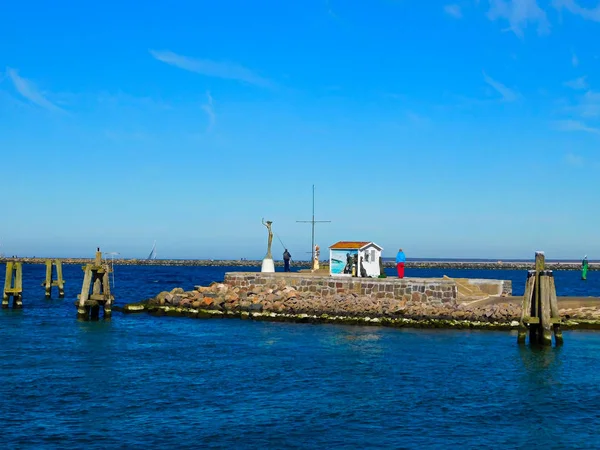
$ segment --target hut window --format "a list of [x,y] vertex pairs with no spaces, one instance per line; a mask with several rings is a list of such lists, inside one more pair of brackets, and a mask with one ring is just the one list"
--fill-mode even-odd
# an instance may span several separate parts
[[376,257],[375,249],[372,249],[371,252],[371,260],[374,261],[375,261]]
[[365,262],[369,262],[369,251],[366,251],[364,257]]

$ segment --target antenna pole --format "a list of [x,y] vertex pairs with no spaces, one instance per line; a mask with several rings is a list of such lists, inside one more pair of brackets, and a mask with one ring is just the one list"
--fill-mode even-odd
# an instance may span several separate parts
[[332,221],[326,220],[315,220],[315,186],[313,183],[312,188],[312,220],[308,221],[295,221],[298,223],[311,223],[312,226],[311,241],[312,246],[311,251],[311,265],[314,269],[315,247],[315,223],[329,223]]
[[315,241],[314,237],[315,233],[315,188],[313,183],[312,188],[312,235],[311,256],[311,263],[314,263],[315,249]]

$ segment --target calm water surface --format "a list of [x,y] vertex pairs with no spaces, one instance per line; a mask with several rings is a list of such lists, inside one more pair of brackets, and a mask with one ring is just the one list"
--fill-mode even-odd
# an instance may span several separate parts
[[[43,266],[25,266],[24,310],[0,310],[0,416],[3,420],[2,438],[5,448],[254,448],[459,448],[520,448],[530,445],[548,448],[598,448],[600,443],[597,433],[600,416],[600,332],[566,332],[564,348],[540,350],[517,347],[515,336],[507,332],[406,330],[326,325],[264,323],[229,319],[202,320],[115,314],[110,322],[78,323],[73,302],[83,280],[80,266],[65,266],[68,299],[45,300],[40,285],[44,272]],[[179,285],[187,289],[222,278],[226,268],[116,267],[115,292],[119,303],[135,301]],[[585,284],[576,272],[555,272],[559,295],[600,295],[599,272],[591,272]],[[411,270],[409,276],[458,276],[514,279],[516,294],[522,293],[525,272]]]

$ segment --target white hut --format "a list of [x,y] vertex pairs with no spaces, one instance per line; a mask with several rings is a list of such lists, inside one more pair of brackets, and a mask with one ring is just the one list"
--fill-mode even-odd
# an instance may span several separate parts
[[330,251],[330,275],[335,276],[361,276],[361,266],[367,277],[377,277],[381,274],[380,271],[379,259],[381,256],[383,248],[373,242],[363,241],[340,241],[329,247]]

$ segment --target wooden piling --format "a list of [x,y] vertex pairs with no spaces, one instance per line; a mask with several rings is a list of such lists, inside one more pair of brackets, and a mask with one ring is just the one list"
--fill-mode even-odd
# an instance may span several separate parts
[[560,318],[556,293],[555,282],[552,272],[550,270],[549,282],[550,302],[551,316],[553,319],[553,328],[555,340],[555,345],[560,346],[564,344],[563,338],[562,331],[560,327]]
[[518,344],[525,344],[526,340],[527,332],[527,325],[528,321],[531,316],[532,302],[534,294],[535,282],[536,278],[535,275],[535,271],[531,270],[527,272],[528,274],[525,291],[523,299],[522,308],[521,319],[519,324],[518,335]]
[[[112,302],[115,298],[111,295],[109,279],[109,273],[112,271],[107,263],[102,264],[102,254],[98,247],[95,257],[94,263],[83,266],[84,274],[84,278],[81,292],[76,303],[79,318],[85,320],[97,320],[99,317],[99,312],[101,305],[104,310],[104,319],[110,318],[112,310]],[[90,289],[93,291],[90,295]]]
[[529,271],[522,306],[521,320],[519,324],[517,342],[521,344],[525,343],[527,331],[529,327],[529,343],[548,346],[552,346],[552,334],[554,333],[556,345],[562,345],[563,341],[560,323],[553,273],[549,270],[545,270],[545,257],[543,252],[536,252],[535,270]]
[[19,262],[14,262],[10,261],[6,263],[6,271],[2,302],[2,308],[8,308],[11,296],[13,300],[13,308],[22,308],[22,264]]
[[[64,298],[64,282],[62,274],[62,261],[57,259],[58,260],[46,260],[46,276],[45,281],[41,284],[45,289],[45,294],[46,298],[51,298],[52,287],[57,287],[59,292],[59,298]],[[56,269],[57,279],[53,280],[53,265]]]
[[541,332],[540,336],[542,345],[551,346],[552,344],[552,329],[551,320],[550,297],[549,288],[550,290],[549,277],[547,273],[543,273],[540,277],[540,308],[541,312],[540,319],[540,328]]

